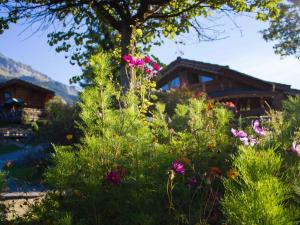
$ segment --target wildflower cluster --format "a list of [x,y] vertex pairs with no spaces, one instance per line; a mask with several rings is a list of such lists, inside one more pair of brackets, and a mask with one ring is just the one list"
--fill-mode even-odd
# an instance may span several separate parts
[[240,139],[240,141],[242,141],[245,146],[253,146],[257,144],[257,140],[253,137],[251,136],[247,136],[249,135],[245,132],[241,130],[236,130],[238,129],[231,128],[231,133],[232,133],[234,137],[236,137]]
[[[252,136],[247,136],[249,135],[245,132],[241,130],[240,131],[234,128],[231,128],[231,132],[233,135],[233,136],[238,138],[242,141],[245,146],[253,146],[257,144],[258,142],[256,138]],[[259,120],[255,120],[253,121],[252,122],[252,127],[255,133],[259,136],[265,136],[266,134],[266,130],[262,127],[261,126]]]
[[144,69],[144,71],[148,78],[150,79],[156,76],[159,70],[161,69],[159,65],[153,61],[150,57],[146,56],[144,58],[140,58],[129,55],[125,55],[121,58],[126,62],[127,62],[128,66],[132,68]]

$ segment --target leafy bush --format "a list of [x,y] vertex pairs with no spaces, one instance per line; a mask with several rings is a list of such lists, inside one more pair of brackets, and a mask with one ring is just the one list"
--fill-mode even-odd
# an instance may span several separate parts
[[[77,110],[77,105],[69,105],[63,102],[62,99],[57,96],[47,102],[46,107],[47,115],[45,120],[39,121],[35,124],[33,124],[33,129],[39,132],[39,137],[46,140],[56,144],[69,144],[75,141],[74,139],[78,136],[75,124],[75,121],[78,115]],[[70,140],[66,137],[71,134],[72,138]]]
[[233,165],[238,172],[239,176],[237,179],[233,180],[228,179],[224,182],[225,188],[225,195],[222,201],[223,210],[229,224],[249,225],[253,224],[258,225],[262,224],[263,225],[295,225],[299,223],[300,219],[299,207],[288,202],[292,193],[291,186],[285,183],[281,179],[282,160],[280,155],[275,154],[273,149],[265,150],[256,150],[252,148],[248,148],[242,147],[238,155],[233,161]]
[[[222,170],[226,170],[227,166],[225,161],[234,148],[230,142],[229,124],[233,114],[221,105],[210,105],[205,98],[192,99],[181,105],[177,105],[174,116],[170,119],[165,112],[165,106],[159,102],[153,108],[151,91],[155,90],[151,80],[144,79],[137,74],[133,87],[124,95],[112,81],[111,67],[108,55],[99,55],[92,58],[90,71],[94,74],[94,83],[85,89],[81,96],[79,125],[84,135],[79,145],[55,147],[54,167],[47,172],[47,180],[58,192],[64,193],[59,201],[59,210],[72,213],[75,222],[85,224],[160,224],[189,223],[217,221],[221,218],[221,212],[216,209],[222,192]],[[172,162],[178,160],[186,167],[184,175],[176,174],[170,169]]]
[[[46,221],[53,224],[95,225],[100,224],[118,225],[159,224],[197,224],[201,225],[212,224],[265,224],[295,224],[299,221],[297,204],[299,204],[299,161],[295,153],[300,147],[295,143],[293,151],[285,151],[290,147],[292,138],[287,131],[294,130],[294,138],[298,140],[297,128],[283,122],[287,117],[287,112],[273,114],[270,121],[255,121],[243,131],[244,122],[233,123],[233,113],[223,104],[207,100],[205,96],[184,96],[173,104],[169,97],[179,93],[168,93],[162,103],[154,96],[155,86],[150,76],[146,77],[141,68],[128,68],[133,71],[130,87],[125,93],[112,79],[112,67],[109,54],[100,54],[91,58],[90,66],[86,70],[94,80],[86,87],[81,96],[79,115],[76,124],[83,135],[78,144],[67,142],[61,146],[56,146],[53,165],[46,173],[46,179],[56,192],[48,194],[42,202],[34,206],[25,218],[33,224],[40,224]],[[49,121],[61,136],[66,135],[60,127],[71,113],[64,112],[59,102],[51,105]],[[289,106],[291,113],[298,107]],[[279,129],[285,125],[284,131]],[[249,147],[241,147],[242,143]],[[226,170],[228,179],[225,179]]]

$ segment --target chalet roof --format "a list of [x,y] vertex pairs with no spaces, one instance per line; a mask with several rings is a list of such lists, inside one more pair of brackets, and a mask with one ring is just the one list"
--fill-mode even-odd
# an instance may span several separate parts
[[180,57],[178,57],[175,61],[171,62],[168,66],[161,71],[160,70],[160,75],[158,76],[157,81],[159,82],[163,80],[173,73],[173,71],[182,67],[187,68],[204,71],[204,72],[208,72],[214,74],[226,76],[230,76],[230,77],[235,79],[236,80],[244,83],[248,83],[249,80],[254,83],[285,91],[290,91],[291,89],[291,85],[289,85],[273,82],[266,81],[240,72],[232,69],[228,66],[226,66],[215,64],[207,63],[199,61],[184,59]]
[[26,81],[24,81],[20,79],[12,79],[10,80],[9,80],[3,83],[0,83],[0,89],[4,87],[10,86],[11,85],[18,84],[22,86],[27,87],[31,89],[35,89],[34,90],[42,92],[48,94],[53,95],[56,93],[53,91],[40,86],[34,84]]

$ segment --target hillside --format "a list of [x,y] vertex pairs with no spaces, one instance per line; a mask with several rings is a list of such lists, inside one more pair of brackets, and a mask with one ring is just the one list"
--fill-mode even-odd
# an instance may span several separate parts
[[64,99],[66,102],[71,103],[75,101],[78,97],[78,91],[75,87],[66,85],[62,83],[56,81],[44,74],[35,70],[29,66],[13,60],[7,57],[0,53],[0,83],[10,79],[17,78],[21,79],[51,90],[55,92],[56,95]]

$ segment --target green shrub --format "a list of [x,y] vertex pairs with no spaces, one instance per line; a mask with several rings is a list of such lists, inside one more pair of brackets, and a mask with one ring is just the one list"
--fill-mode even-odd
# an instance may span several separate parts
[[[74,143],[78,137],[75,121],[78,115],[77,106],[75,105],[69,105],[65,103],[62,99],[57,96],[47,102],[46,107],[47,115],[45,119],[34,124],[33,129],[36,128],[35,124],[37,125],[38,137],[44,140],[51,142],[55,144],[67,144]],[[68,140],[67,135],[72,135],[72,139]]]
[[[46,176],[49,183],[56,190],[64,194],[58,210],[72,213],[73,221],[82,221],[86,224],[131,224],[193,224],[200,220],[204,223],[220,220],[221,214],[217,208],[222,189],[221,177],[222,170],[226,170],[226,160],[235,147],[230,142],[229,124],[233,114],[220,105],[210,106],[205,98],[192,99],[181,105],[177,105],[174,116],[166,115],[164,104],[158,103],[152,106],[150,94],[153,90],[153,86],[149,80],[145,80],[138,77],[134,87],[124,95],[112,81],[111,67],[108,55],[99,55],[92,58],[90,71],[94,73],[94,83],[86,88],[81,95],[80,110],[78,124],[84,135],[80,144],[73,146],[59,146],[55,147],[54,167],[50,168]],[[178,175],[172,179],[173,189],[167,189],[170,177],[170,166],[174,160],[185,161],[186,172],[185,176]],[[217,169],[218,173],[211,177],[204,174],[212,167],[222,167]],[[198,180],[193,188],[188,184],[193,176]],[[117,173],[119,177],[111,178],[113,172]],[[170,195],[174,201],[170,203]]]
[[280,155],[275,154],[272,149],[259,151],[251,148],[241,148],[238,156],[234,159],[233,164],[239,174],[238,178],[234,180],[227,179],[224,183],[225,189],[225,195],[222,201],[222,208],[229,224],[248,225],[295,225],[299,223],[300,218],[299,207],[293,204],[289,204],[288,200],[291,198],[292,191],[291,186],[281,180],[282,159],[281,159]]

